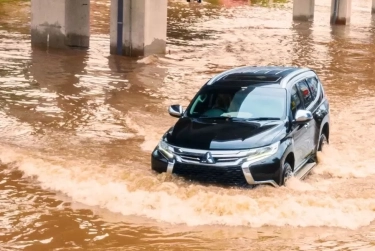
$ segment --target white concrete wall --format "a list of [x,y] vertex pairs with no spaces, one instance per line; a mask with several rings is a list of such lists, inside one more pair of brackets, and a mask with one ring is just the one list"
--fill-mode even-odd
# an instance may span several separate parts
[[90,0],[66,0],[65,16],[66,24],[66,29],[65,33],[67,37],[67,45],[70,46],[89,47],[90,27]]
[[[164,54],[166,49],[167,19],[167,0],[124,0],[123,19],[123,28],[122,45],[123,43],[122,55],[129,56],[145,56],[153,54]],[[117,22],[118,0],[111,0],[110,38],[111,54],[117,54]]]
[[110,44],[111,54],[116,54],[117,36],[117,12],[118,8],[117,4],[117,0],[111,0],[110,7]]
[[351,0],[332,0],[331,3],[331,24],[335,24],[346,25],[350,23],[351,15]]
[[167,29],[167,12],[168,0],[146,0],[146,9],[145,24],[147,28],[145,31],[145,52],[147,55],[155,53],[160,54],[164,54],[166,51]]
[[144,51],[144,47],[146,46],[145,35],[148,28],[145,22],[146,16],[149,15],[149,10],[146,9],[146,0],[127,0],[128,3],[125,7],[127,11],[126,13],[130,12],[130,16],[126,15],[124,17],[124,44],[127,49],[126,50],[133,55],[142,55]]
[[294,0],[293,3],[293,19],[296,20],[301,20],[305,21],[312,20],[314,17],[315,4],[315,0]]
[[[38,44],[58,48],[69,46],[80,46],[87,47],[88,45],[90,25],[89,20],[90,11],[89,8],[89,0],[31,0],[31,40],[32,44]],[[79,40],[76,35],[77,35],[84,39],[78,43],[73,42]]]
[[37,29],[42,31],[48,28],[46,24],[51,25],[55,24],[56,26],[60,26],[59,28],[63,34],[65,31],[65,5],[66,7],[65,1],[57,0],[31,0],[31,28]]
[[57,47],[62,47],[65,43],[64,39],[65,35],[65,1],[57,0],[31,0],[31,40],[32,44],[36,44],[41,45],[48,46],[50,42]]

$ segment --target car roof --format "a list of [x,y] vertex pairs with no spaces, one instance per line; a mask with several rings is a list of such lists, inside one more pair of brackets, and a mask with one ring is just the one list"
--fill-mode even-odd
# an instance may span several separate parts
[[205,85],[212,86],[250,86],[248,85],[257,86],[262,86],[277,87],[281,88],[280,84],[282,79],[288,77],[292,77],[307,71],[312,71],[308,68],[281,66],[246,66],[244,67],[236,68],[225,71],[215,76],[209,81]]

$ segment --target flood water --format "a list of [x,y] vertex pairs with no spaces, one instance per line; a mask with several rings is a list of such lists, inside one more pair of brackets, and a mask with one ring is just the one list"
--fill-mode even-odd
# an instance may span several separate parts
[[[292,23],[292,2],[271,0],[257,1],[206,1],[202,4],[189,4],[182,0],[169,0],[168,15],[168,54],[163,57],[150,57],[140,60],[109,55],[109,0],[94,0],[92,4],[92,29],[90,50],[42,50],[29,46],[30,1],[0,1],[0,12],[0,250],[275,250],[375,250],[375,148],[375,23],[371,17],[371,0],[353,1],[352,17],[350,26],[333,27],[329,26],[330,0],[317,0],[314,23]],[[167,106],[176,103],[186,105],[200,87],[212,76],[224,70],[244,65],[291,65],[312,67],[320,75],[331,104],[331,143],[319,157],[320,163],[305,181],[291,180],[287,187],[277,188],[262,186],[252,190],[227,189],[188,182],[178,178],[150,172],[150,153],[162,135],[175,121],[167,112]]]

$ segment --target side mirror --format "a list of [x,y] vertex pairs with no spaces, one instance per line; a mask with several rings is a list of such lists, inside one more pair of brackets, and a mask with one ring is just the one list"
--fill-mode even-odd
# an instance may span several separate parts
[[180,118],[183,114],[183,109],[181,105],[171,105],[168,110],[169,114],[173,117],[175,117]]
[[304,124],[308,122],[313,119],[313,116],[311,112],[306,110],[299,110],[296,112],[295,119],[294,123],[299,124]]

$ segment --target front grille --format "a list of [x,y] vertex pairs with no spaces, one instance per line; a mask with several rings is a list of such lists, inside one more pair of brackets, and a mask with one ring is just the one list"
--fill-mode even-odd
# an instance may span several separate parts
[[177,154],[182,158],[180,159],[187,161],[185,160],[190,161],[194,161],[198,163],[203,160],[204,155],[202,154],[185,153],[183,154]]
[[241,167],[239,166],[220,167],[214,166],[192,165],[188,164],[176,163],[173,170],[173,173],[186,179],[193,181],[223,185],[230,186],[248,186]]
[[[179,153],[175,153],[176,155],[180,157],[183,162],[191,162],[199,164],[200,163],[205,160],[205,156],[204,154],[196,153],[182,153],[184,154]],[[224,162],[231,163],[238,161],[240,158],[241,157],[237,157],[225,156],[224,157],[218,156],[214,156],[213,159],[216,163]]]

